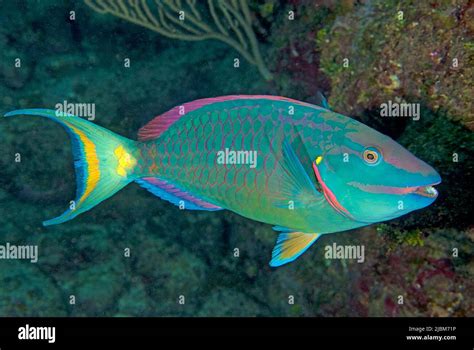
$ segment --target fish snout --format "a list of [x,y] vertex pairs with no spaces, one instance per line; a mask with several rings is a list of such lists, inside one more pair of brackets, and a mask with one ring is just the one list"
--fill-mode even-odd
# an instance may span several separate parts
[[438,195],[438,191],[433,187],[441,182],[441,177],[437,171],[430,165],[417,157],[407,150],[401,147],[392,147],[391,152],[387,152],[385,159],[386,162],[399,170],[399,179],[405,179],[401,182],[405,182],[404,186],[409,187],[411,191],[408,193],[415,193],[422,196],[430,198],[436,198]]
[[432,167],[428,165],[431,169],[431,173],[427,178],[422,185],[418,186],[414,192],[415,194],[430,198],[436,198],[438,195],[438,190],[434,187],[442,182],[441,178],[439,174]]

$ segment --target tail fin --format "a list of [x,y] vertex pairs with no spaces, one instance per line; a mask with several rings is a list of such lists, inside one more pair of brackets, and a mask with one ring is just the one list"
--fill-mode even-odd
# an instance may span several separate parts
[[76,175],[76,197],[70,208],[61,215],[53,219],[43,222],[45,226],[63,223],[92,208],[118,191],[136,178],[134,174],[136,162],[136,143],[79,117],[46,109],[25,109],[8,112],[5,117],[20,115],[34,115],[48,118],[60,123],[71,137]]

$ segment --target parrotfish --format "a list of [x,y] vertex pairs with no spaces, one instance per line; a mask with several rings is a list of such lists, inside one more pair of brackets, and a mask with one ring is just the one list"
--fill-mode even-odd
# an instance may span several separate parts
[[429,205],[435,200],[438,194],[434,186],[442,180],[435,170],[389,137],[353,119],[331,111],[326,104],[322,107],[284,97],[260,95],[237,95],[202,99],[180,105],[157,117],[139,130],[137,141],[130,140],[80,117],[46,109],[26,109],[9,112],[4,116],[31,115],[45,117],[57,122],[65,128],[71,139],[76,175],[76,193],[75,204],[58,217],[44,222],[44,226],[63,223],[92,208],[131,182],[136,182],[153,194],[184,209],[214,211],[225,209],[257,221],[273,225],[278,234],[270,265],[276,267],[295,260],[323,235],[352,229],[392,219]]

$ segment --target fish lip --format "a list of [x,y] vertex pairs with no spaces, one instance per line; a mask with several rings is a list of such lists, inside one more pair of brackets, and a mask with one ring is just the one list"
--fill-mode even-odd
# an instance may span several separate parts
[[415,187],[413,191],[410,193],[429,198],[437,198],[438,194],[438,191],[433,187],[437,185],[442,181],[438,181],[433,183],[425,185]]

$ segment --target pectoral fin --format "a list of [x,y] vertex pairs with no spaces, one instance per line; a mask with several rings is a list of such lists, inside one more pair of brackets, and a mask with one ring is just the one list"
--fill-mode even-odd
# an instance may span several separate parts
[[[280,192],[281,198],[274,198],[274,206],[281,208],[287,208],[290,199],[294,204],[294,208],[303,207],[307,207],[316,203],[316,201],[324,198],[318,190],[315,183],[311,179],[298,156],[290,143],[284,140],[282,146],[282,157],[280,165],[281,169],[279,176],[278,187]],[[306,164],[311,164],[310,158],[305,154],[301,154],[300,157],[303,157]],[[293,142],[296,143],[298,139]]]
[[304,253],[321,235],[320,234],[297,232],[284,232],[279,235],[275,246],[272,253],[272,259],[270,262],[270,266],[275,267],[281,266],[294,260]]

